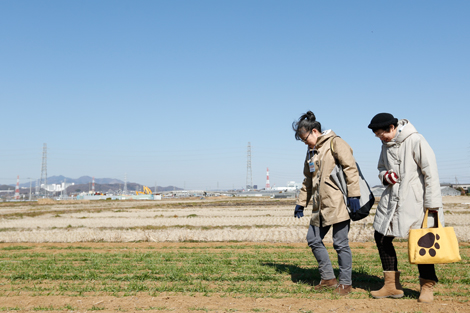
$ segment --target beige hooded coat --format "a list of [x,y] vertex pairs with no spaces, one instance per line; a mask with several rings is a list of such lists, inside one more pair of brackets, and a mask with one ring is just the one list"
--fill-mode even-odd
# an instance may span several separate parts
[[[383,142],[382,149],[378,164],[379,177],[382,182],[385,174],[388,170],[393,170],[398,176],[398,182],[393,185],[387,185],[380,199],[373,225],[375,230],[384,235],[398,237],[407,237],[409,232],[410,228],[421,228],[426,208],[439,209],[439,219],[444,226],[441,192],[436,160],[432,149],[424,138],[407,119],[398,121],[397,134],[394,140],[390,142]],[[431,227],[434,223],[434,219],[430,215],[428,223]]]
[[[329,226],[350,219],[342,193],[331,179],[330,175],[336,164],[335,159],[330,150],[330,140],[337,135],[332,130],[326,130],[318,139],[315,148],[308,151],[304,165],[304,174],[305,178],[296,204],[307,207],[312,198],[313,209],[310,224],[319,227],[321,214],[322,226]],[[345,174],[348,190],[348,197],[360,197],[359,176],[352,150],[350,146],[340,137],[336,137],[333,142],[333,146],[337,160],[343,166],[343,170]],[[309,162],[313,162],[315,166],[315,171],[310,173]]]

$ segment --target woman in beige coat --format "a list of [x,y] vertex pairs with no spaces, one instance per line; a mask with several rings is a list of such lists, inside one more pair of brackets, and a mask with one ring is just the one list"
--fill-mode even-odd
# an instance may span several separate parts
[[[376,298],[399,298],[404,296],[402,287],[399,281],[399,273],[397,267],[397,257],[392,241],[396,237],[407,238],[410,228],[421,228],[425,212],[428,208],[431,212],[428,224],[433,226],[435,214],[439,214],[440,222],[444,224],[442,209],[442,200],[436,160],[432,149],[422,135],[418,133],[414,126],[406,119],[398,120],[388,113],[380,113],[373,118],[368,126],[382,142],[382,148],[378,163],[379,177],[386,187],[379,202],[373,225],[375,232],[374,236],[376,241],[384,272],[385,282],[384,287],[377,291],[372,291],[371,295]],[[421,289],[418,302],[433,302],[433,287],[438,281],[433,263],[424,265],[418,265]]]
[[[331,130],[321,131],[321,125],[316,119],[312,112],[308,110],[298,121],[293,123],[296,139],[303,141],[308,147],[307,154],[304,164],[304,174],[305,178],[296,205],[294,216],[298,218],[303,217],[303,210],[311,201],[313,211],[307,236],[307,241],[317,261],[321,280],[314,290],[333,289],[340,295],[346,295],[352,291],[352,254],[349,246],[348,235],[350,224],[350,218],[342,192],[329,177],[337,162],[342,165],[348,189],[348,205],[354,212],[360,208],[359,199],[360,195],[359,176],[352,150],[348,144]],[[333,245],[338,255],[339,273],[337,281],[327,251],[322,240],[332,226],[333,230]],[[331,142],[333,144],[334,156],[330,149]]]

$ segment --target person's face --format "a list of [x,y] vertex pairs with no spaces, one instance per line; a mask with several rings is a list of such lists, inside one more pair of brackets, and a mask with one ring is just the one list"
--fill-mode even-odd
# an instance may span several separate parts
[[385,142],[389,142],[395,137],[397,129],[393,126],[395,125],[390,125],[390,127],[389,129],[385,131],[383,130],[379,130],[375,132],[374,131],[375,136]]
[[312,149],[314,148],[317,142],[318,138],[321,134],[315,129],[314,129],[310,132],[304,132],[300,135],[301,139],[301,141],[307,145],[308,145],[309,148]]

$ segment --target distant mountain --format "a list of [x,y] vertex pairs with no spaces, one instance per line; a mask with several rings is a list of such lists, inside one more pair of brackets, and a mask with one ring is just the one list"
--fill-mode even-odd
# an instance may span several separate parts
[[[95,192],[103,193],[107,194],[111,193],[116,194],[121,193],[123,188],[123,184],[99,184],[95,183]],[[87,192],[91,191],[91,186],[90,182],[85,184],[77,184],[67,187],[66,195],[77,194],[83,192]],[[10,190],[10,192],[1,192],[0,197],[11,196],[15,193],[15,186],[5,185],[0,185],[0,191],[6,190]],[[135,194],[136,191],[142,191],[144,186],[136,183],[127,183],[128,194]],[[157,186],[157,193],[161,193],[171,191],[177,191],[183,189],[177,187],[171,186],[163,187]],[[20,194],[24,195],[28,195],[30,192],[28,184],[28,188],[20,188]],[[51,196],[56,196],[61,195],[61,192],[56,192],[52,194],[50,193]],[[149,187],[154,194],[155,192],[155,187]],[[31,191],[34,197],[35,190],[34,186]]]
[[[60,184],[65,181],[67,183],[83,184],[87,184],[92,182],[93,178],[89,176],[84,176],[77,178],[79,179],[74,179],[61,175],[59,176],[55,176],[47,177],[47,184]],[[124,181],[118,179],[108,178],[95,178],[95,184],[124,184]],[[21,182],[20,187],[29,187],[29,180],[28,182],[22,183]],[[32,181],[31,184],[33,187],[36,186],[36,181]]]
[[[67,194],[74,193],[87,192],[91,190],[91,185],[93,178],[89,176],[83,176],[76,179],[69,178],[62,175],[57,176],[52,176],[47,178],[47,184],[60,184],[65,181],[67,184],[74,183],[74,185],[67,187]],[[124,187],[124,181],[118,179],[108,178],[95,178],[95,191],[105,193],[120,192]],[[127,188],[130,193],[135,193],[135,191],[142,191],[143,185],[136,183],[127,182]],[[183,190],[184,189],[172,186],[161,187],[157,185],[157,192],[162,192]],[[20,184],[20,187],[25,187],[28,189],[20,189],[20,193],[29,193],[29,188],[30,186],[29,181]],[[15,190],[16,183],[11,185],[0,185],[0,190]],[[31,181],[32,188],[34,189],[36,185],[36,181]],[[155,186],[147,186],[154,192],[155,192]]]
[[[47,178],[48,185],[49,184],[58,184],[64,182],[64,179],[67,183],[84,184],[91,183],[93,180],[93,178],[89,176],[82,176],[77,179],[68,178],[61,175],[59,176],[52,176]],[[95,184],[124,184],[124,181],[118,179],[108,178],[95,178]]]
[[0,190],[15,190],[15,186],[17,185],[0,185]]

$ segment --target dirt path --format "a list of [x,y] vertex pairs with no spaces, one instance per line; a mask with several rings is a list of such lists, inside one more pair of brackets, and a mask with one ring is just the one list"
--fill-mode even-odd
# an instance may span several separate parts
[[46,296],[30,297],[14,296],[16,297],[0,297],[0,310],[5,311],[14,310],[15,312],[34,311],[67,311],[84,312],[89,311],[112,312],[140,312],[144,311],[173,312],[297,312],[470,312],[470,303],[462,303],[447,301],[437,301],[432,304],[419,304],[416,300],[402,299],[383,299],[379,300],[369,299],[346,299],[324,300],[301,299],[285,298],[281,299],[261,298],[239,298],[212,296],[208,297],[200,296],[161,296],[157,297],[143,296],[125,297],[121,298],[106,296],[74,297]]

